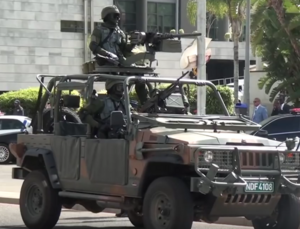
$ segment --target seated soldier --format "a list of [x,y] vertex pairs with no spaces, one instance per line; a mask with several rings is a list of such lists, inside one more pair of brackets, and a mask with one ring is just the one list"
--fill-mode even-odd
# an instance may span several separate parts
[[123,94],[124,96],[123,81],[108,80],[105,85],[107,92],[107,96],[103,99],[93,98],[88,105],[81,109],[80,113],[80,117],[83,123],[88,123],[94,130],[97,129],[98,131],[97,137],[107,138],[107,132],[109,128],[109,124],[110,116],[113,111],[121,111],[126,115],[126,110],[125,108]]

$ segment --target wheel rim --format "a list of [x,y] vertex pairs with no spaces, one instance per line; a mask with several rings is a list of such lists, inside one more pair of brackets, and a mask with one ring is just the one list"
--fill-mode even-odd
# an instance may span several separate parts
[[7,147],[3,146],[0,146],[0,162],[5,162],[9,159],[10,153]]
[[153,216],[153,221],[156,225],[157,228],[166,228],[169,226],[171,219],[171,210],[172,208],[171,203],[169,199],[165,194],[161,193],[155,196],[153,203],[152,201],[152,212],[154,213]]
[[41,191],[39,187],[35,185],[32,185],[28,192],[27,199],[27,207],[29,212],[32,216],[36,216],[40,214],[42,212],[43,202],[43,196]]

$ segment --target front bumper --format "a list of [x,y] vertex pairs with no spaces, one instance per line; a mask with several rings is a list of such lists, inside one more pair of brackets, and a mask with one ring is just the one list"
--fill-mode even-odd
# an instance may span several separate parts
[[[281,153],[288,154],[292,153],[297,154],[297,158],[300,157],[296,152],[281,151],[270,147],[251,147],[247,146],[229,147],[216,148],[216,146],[207,146],[205,147],[199,147],[194,153],[194,160],[195,170],[199,177],[191,177],[191,186],[190,188],[192,192],[199,192],[203,194],[211,193],[215,196],[219,196],[222,194],[250,194],[249,192],[245,193],[245,189],[247,185],[247,182],[255,181],[270,181],[274,182],[274,189],[273,193],[291,193],[298,194],[300,191],[300,170],[295,170],[294,167],[289,170],[288,166],[284,164],[284,169],[279,159]],[[212,151],[212,152],[217,150],[222,151],[231,152],[230,157],[230,166],[220,168],[220,166],[212,161],[207,168],[203,168],[199,159],[202,152]],[[264,166],[254,163],[250,166],[241,161],[241,156],[245,155],[250,152],[260,154],[267,154],[268,160],[268,164]],[[255,194],[267,194],[265,193],[260,193],[256,192]],[[221,177],[220,174],[224,174]]]

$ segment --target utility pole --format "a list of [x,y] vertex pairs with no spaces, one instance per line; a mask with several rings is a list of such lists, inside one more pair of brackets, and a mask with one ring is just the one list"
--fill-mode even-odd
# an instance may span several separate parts
[[245,52],[245,61],[244,88],[243,87],[244,95],[243,94],[244,99],[243,99],[245,104],[247,104],[248,108],[248,113],[249,115],[250,97],[250,55],[250,13],[251,5],[250,1],[252,0],[247,0],[246,13],[246,32],[245,37],[246,35]]
[[[203,35],[197,37],[198,58],[197,69],[197,79],[200,80],[206,80],[206,60],[205,56],[206,50],[205,44],[206,30],[206,0],[197,0],[197,31]],[[206,113],[206,86],[202,86],[197,88],[197,114],[200,115],[205,115]]]

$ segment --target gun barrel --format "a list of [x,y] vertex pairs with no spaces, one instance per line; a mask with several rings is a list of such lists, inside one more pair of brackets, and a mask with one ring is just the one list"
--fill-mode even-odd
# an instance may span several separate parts
[[173,36],[174,38],[179,37],[181,38],[188,37],[200,36],[203,34],[199,33],[187,33],[183,34],[173,34]]

